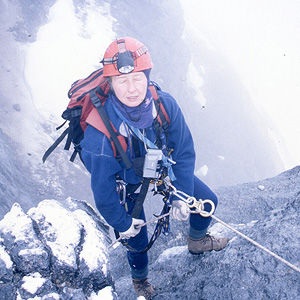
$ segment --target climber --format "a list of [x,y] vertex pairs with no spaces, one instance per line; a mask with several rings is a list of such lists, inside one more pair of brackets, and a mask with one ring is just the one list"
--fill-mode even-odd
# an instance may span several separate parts
[[[110,85],[110,92],[104,108],[113,126],[119,134],[125,137],[128,145],[126,152],[133,167],[128,169],[125,165],[124,161],[115,155],[110,141],[104,134],[91,125],[87,127],[81,145],[81,155],[86,167],[91,174],[91,186],[93,191],[96,207],[107,222],[124,239],[128,239],[128,245],[137,251],[126,251],[134,287],[138,296],[143,296],[147,299],[153,299],[157,294],[147,278],[148,274],[148,259],[147,252],[142,251],[148,245],[147,226],[140,227],[145,221],[145,214],[143,208],[137,217],[130,216],[143,187],[141,183],[145,178],[143,164],[148,163],[149,143],[163,150],[158,152],[156,161],[161,161],[163,156],[169,158],[175,163],[165,167],[169,173],[172,183],[177,189],[201,199],[211,199],[217,206],[217,197],[201,180],[194,176],[195,160],[195,154],[192,136],[178,105],[172,96],[158,89],[157,93],[169,123],[164,130],[157,121],[159,113],[156,108],[150,86],[150,71],[153,66],[148,50],[143,44],[133,38],[125,37],[112,42],[106,50],[102,61],[103,67],[103,73]],[[206,232],[212,218],[205,218],[198,214],[190,214],[186,204],[175,196],[171,200],[171,218],[178,220],[189,220],[188,249],[191,254],[199,254],[214,250],[218,251],[224,248],[228,242],[227,238],[217,238]],[[116,182],[121,179],[124,184],[123,195],[120,202],[120,190],[116,189]],[[135,132],[141,132],[140,136]]]

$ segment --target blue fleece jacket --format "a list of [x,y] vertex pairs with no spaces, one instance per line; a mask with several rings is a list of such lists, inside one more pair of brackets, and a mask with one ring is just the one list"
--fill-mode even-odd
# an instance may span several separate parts
[[[89,125],[85,132],[84,138],[81,143],[82,150],[81,154],[86,167],[91,174],[91,185],[94,196],[96,207],[109,225],[121,233],[128,230],[132,222],[131,216],[127,214],[124,206],[120,205],[119,195],[116,190],[116,177],[117,173],[125,182],[132,184],[138,183],[143,179],[134,172],[133,168],[126,170],[123,161],[119,162],[114,156],[110,141],[104,134],[93,127]],[[173,97],[167,93],[158,90],[158,94],[170,119],[168,147],[173,149],[172,158],[176,163],[172,168],[177,179],[172,183],[178,190],[183,191],[189,195],[193,195],[194,189],[194,178],[195,156],[193,140],[189,129],[184,119],[184,117],[177,103]],[[115,128],[119,129],[123,121],[119,118],[114,109],[112,102],[109,97],[104,106],[109,117]],[[155,141],[155,128],[152,126],[145,130],[146,137],[153,142]],[[131,140],[129,137],[128,142],[127,155],[131,161],[134,156],[134,152],[131,145]],[[145,148],[142,142],[139,143],[140,150],[142,155],[145,155]]]

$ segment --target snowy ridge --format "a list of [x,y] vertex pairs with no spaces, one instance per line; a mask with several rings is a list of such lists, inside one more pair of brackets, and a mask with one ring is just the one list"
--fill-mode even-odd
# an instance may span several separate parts
[[103,295],[108,299],[115,299],[108,259],[107,246],[109,241],[108,230],[99,217],[86,202],[73,200],[70,198],[64,201],[48,200],[41,201],[38,206],[30,209],[27,215],[16,202],[0,223],[0,299],[9,299],[14,300],[29,299],[38,297],[34,299],[68,299],[76,294],[77,299],[103,299]]

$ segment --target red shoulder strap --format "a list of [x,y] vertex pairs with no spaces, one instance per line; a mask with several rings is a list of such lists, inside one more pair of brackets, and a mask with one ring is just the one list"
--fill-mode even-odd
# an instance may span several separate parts
[[[168,115],[163,105],[162,101],[160,101],[156,88],[154,85],[149,85],[149,88],[153,98],[155,101],[155,105],[158,115],[158,117],[157,118],[159,123],[164,127],[166,126],[166,127],[170,124],[170,120]],[[164,129],[166,129],[165,127]]]
[[[113,149],[114,155],[115,158],[116,156],[116,148],[114,143],[111,138],[111,136],[103,121],[98,112],[96,108],[94,107],[89,114],[86,120],[86,122],[104,134],[110,141]],[[122,135],[118,135],[117,137],[120,142],[123,149],[126,154],[127,148],[127,144],[125,139]],[[115,132],[117,132],[117,131],[111,122],[110,122]]]

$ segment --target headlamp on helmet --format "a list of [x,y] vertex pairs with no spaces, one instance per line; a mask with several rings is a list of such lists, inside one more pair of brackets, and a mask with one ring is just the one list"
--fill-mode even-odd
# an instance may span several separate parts
[[117,68],[120,73],[125,74],[132,72],[134,69],[134,61],[130,52],[128,51],[121,53],[118,54],[117,63]]

